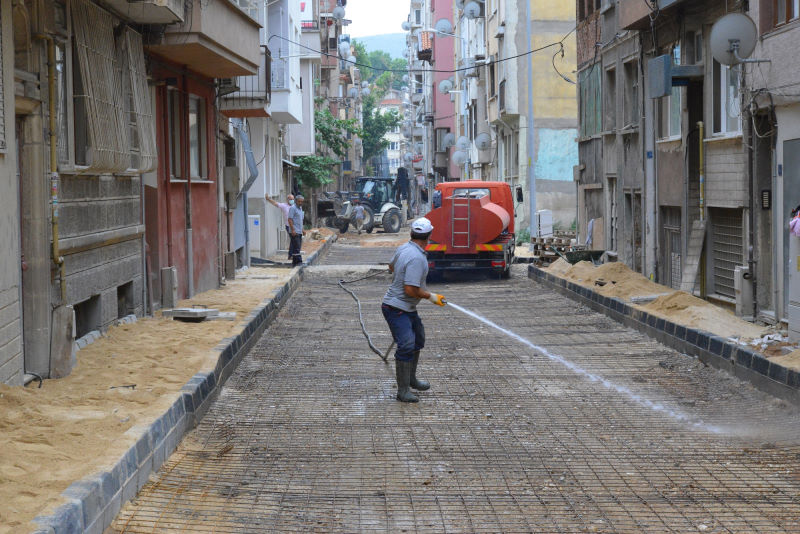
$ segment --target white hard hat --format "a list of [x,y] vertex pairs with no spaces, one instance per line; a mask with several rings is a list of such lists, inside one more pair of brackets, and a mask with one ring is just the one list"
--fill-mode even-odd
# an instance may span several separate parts
[[429,219],[422,217],[413,221],[411,225],[411,231],[415,233],[421,234],[425,234],[429,233],[433,230],[433,226]]

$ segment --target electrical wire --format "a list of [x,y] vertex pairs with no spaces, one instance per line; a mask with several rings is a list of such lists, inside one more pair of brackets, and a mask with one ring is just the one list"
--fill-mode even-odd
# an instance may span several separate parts
[[[450,70],[432,69],[395,69],[376,67],[356,61],[351,61],[344,58],[340,58],[338,54],[331,54],[307,46],[277,34],[273,34],[268,38],[267,45],[274,37],[300,47],[316,54],[328,57],[331,57],[358,67],[367,68],[377,72],[388,72],[401,74],[420,73],[446,73],[450,74],[467,71],[474,69],[477,65]],[[567,33],[558,41],[512,56],[491,61],[487,61],[482,64],[485,66],[497,64],[527,56],[550,48],[558,46],[563,47],[563,43],[575,30],[577,26]]]

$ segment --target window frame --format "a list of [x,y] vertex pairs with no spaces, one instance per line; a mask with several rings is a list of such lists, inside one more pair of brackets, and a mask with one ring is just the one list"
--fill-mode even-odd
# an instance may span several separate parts
[[[772,27],[775,28],[788,24],[800,19],[800,0],[772,0]],[[779,9],[782,2],[783,4],[783,10]]]
[[729,100],[728,90],[722,91],[723,87],[728,88],[728,83],[731,75],[736,75],[736,85],[738,93],[739,109],[741,106],[741,80],[736,68],[732,69],[731,66],[723,65],[714,60],[712,67],[712,95],[713,101],[712,114],[712,135],[717,137],[734,136],[742,135],[742,125],[741,109],[736,117],[737,124],[734,129],[728,129],[728,120],[730,117],[727,112],[732,104]]
[[[671,95],[666,97],[662,97],[658,105],[658,140],[665,141],[670,141],[682,139],[683,109],[684,92],[682,86],[673,86]],[[682,62],[682,51],[680,43],[674,43],[671,47],[669,54],[672,55],[674,64],[679,66]],[[672,123],[677,118],[677,124]]]
[[[208,162],[207,135],[205,126],[207,117],[206,102],[206,98],[190,92],[187,96],[187,108],[185,111],[185,118],[187,126],[186,132],[187,136],[186,142],[188,155],[188,176],[193,180],[200,180],[204,181],[208,180]],[[197,102],[197,156],[198,174],[194,173],[193,165],[194,163],[192,153],[192,127],[191,123],[192,107],[193,102]]]
[[181,132],[182,104],[181,92],[177,88],[167,87],[165,103],[167,118],[167,130],[166,135],[169,154],[168,171],[171,181],[182,181],[184,176],[182,165],[181,142]]

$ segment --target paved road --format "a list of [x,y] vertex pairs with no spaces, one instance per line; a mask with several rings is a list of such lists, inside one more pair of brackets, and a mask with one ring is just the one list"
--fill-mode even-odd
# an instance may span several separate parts
[[[799,532],[800,524],[800,421],[796,410],[724,374],[696,362],[528,280],[519,266],[510,281],[480,280],[443,283],[437,288],[452,301],[475,311],[549,351],[551,358],[451,308],[420,304],[428,335],[420,373],[434,385],[415,406],[396,402],[393,369],[367,350],[359,329],[353,300],[334,284],[341,277],[357,278],[365,267],[339,268],[334,265],[385,262],[393,251],[336,246],[322,267],[311,269],[305,282],[228,382],[205,418],[113,524],[118,532],[184,531],[189,532],[645,532]],[[387,283],[383,276],[351,285],[365,303],[367,327],[380,347],[391,342],[377,306]]]

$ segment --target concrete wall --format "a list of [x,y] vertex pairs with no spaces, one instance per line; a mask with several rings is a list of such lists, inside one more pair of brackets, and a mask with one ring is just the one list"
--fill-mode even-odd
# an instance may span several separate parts
[[270,119],[249,119],[249,123],[254,157],[258,163],[259,175],[248,193],[248,209],[250,215],[259,215],[261,231],[260,238],[261,246],[260,251],[253,251],[254,256],[266,258],[274,254],[278,249],[288,249],[288,240],[284,226],[281,211],[265,201],[265,195],[277,197],[280,202],[285,202],[286,195],[291,192],[288,186],[283,180],[281,156],[281,143],[279,137],[279,125]]
[[141,181],[139,176],[101,176],[61,175],[59,231],[60,243],[65,260],[67,283],[67,301],[71,304],[76,304],[100,295],[100,327],[106,327],[118,318],[117,287],[133,282],[133,299],[129,313],[143,314],[142,237],[143,228],[142,214]]
[[0,123],[4,140],[4,147],[0,147],[0,236],[0,248],[3,252],[0,262],[0,382],[15,385],[21,384],[23,379],[23,367],[21,308],[20,293],[21,289],[19,186],[16,174],[17,167],[14,110],[14,48],[12,27],[11,2],[2,2],[0,6],[0,11],[2,47],[0,89],[3,113]]

